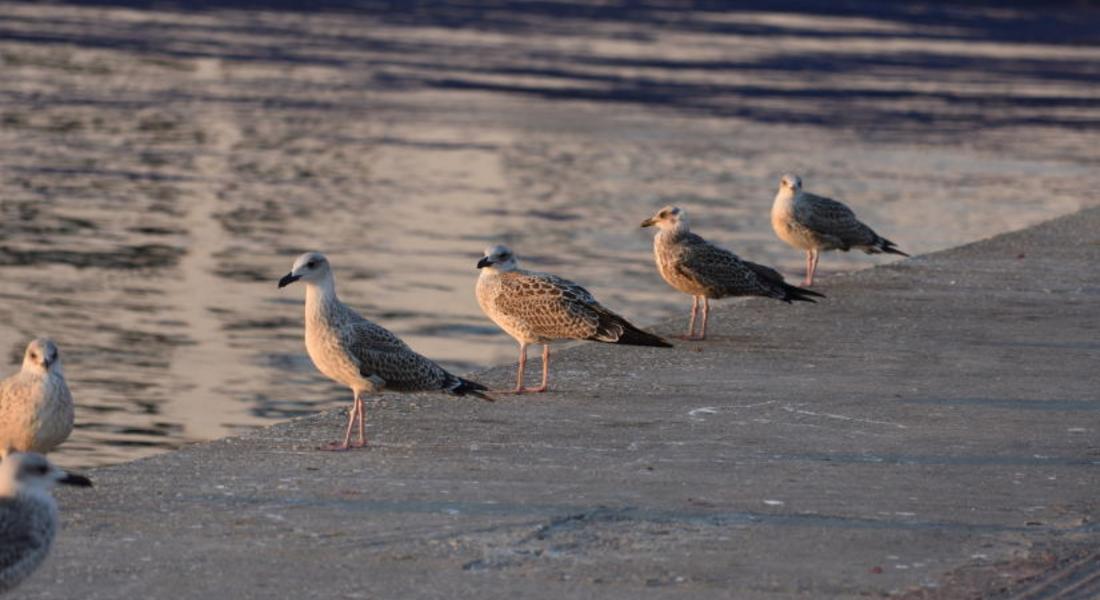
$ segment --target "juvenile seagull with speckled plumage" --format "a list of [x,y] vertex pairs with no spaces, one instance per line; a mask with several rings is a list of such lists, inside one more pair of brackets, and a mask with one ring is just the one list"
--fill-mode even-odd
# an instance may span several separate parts
[[36,452],[46,454],[54,449],[68,438],[74,426],[74,407],[72,397],[65,380],[57,346],[49,339],[40,337],[31,341],[26,348],[21,370],[0,382],[0,449]]
[[[585,340],[627,345],[662,347],[672,347],[669,343],[657,336],[639,329],[620,316],[604,307],[585,289],[577,284],[554,275],[520,269],[514,254],[508,247],[498,245],[486,249],[484,257],[476,264],[480,272],[476,287],[476,297],[484,313],[520,344],[520,350],[515,393],[544,392],[548,389],[549,355],[551,342],[567,340]],[[542,383],[538,388],[528,389],[524,387],[527,345],[543,344],[542,365]]]
[[859,249],[868,254],[886,253],[909,257],[906,253],[896,248],[894,242],[882,237],[858,219],[850,208],[840,202],[803,191],[801,179],[794,174],[785,174],[782,178],[771,211],[772,226],[778,237],[790,245],[807,252],[806,275],[802,285],[812,286],[820,251]]
[[[300,279],[306,283],[305,322],[305,341],[308,354],[316,367],[328,377],[351,388],[355,396],[343,442],[326,445],[322,449],[337,450],[366,446],[364,394],[380,394],[384,390],[403,392],[441,391],[459,396],[470,395],[489,401],[494,399],[482,393],[488,389],[480,384],[453,375],[429,359],[417,353],[390,331],[364,318],[340,301],[336,295],[334,278],[327,258],[319,252],[310,252],[300,256],[295,262],[291,271],[278,282],[280,289]],[[352,428],[358,423],[358,444],[351,445]]]
[[[789,303],[793,301],[815,302],[812,297],[825,297],[821,294],[786,284],[780,273],[768,267],[744,260],[732,252],[712,244],[690,231],[685,210],[678,207],[666,206],[641,223],[641,227],[657,226],[659,231],[654,238],[654,255],[659,272],[669,285],[678,290],[694,296],[688,334],[683,338],[691,340],[705,340],[709,310],[709,299],[742,296],[759,296],[777,299]],[[701,298],[702,314],[700,333],[696,335],[694,328]]]
[[58,509],[49,489],[56,483],[86,487],[93,485],[86,477],[67,473],[50,464],[40,453],[3,452],[3,457],[0,461],[0,594],[10,591],[34,572],[46,558],[59,526]]

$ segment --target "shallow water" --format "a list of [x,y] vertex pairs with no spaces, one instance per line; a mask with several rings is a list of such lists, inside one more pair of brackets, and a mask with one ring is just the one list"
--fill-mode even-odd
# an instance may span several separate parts
[[[873,227],[912,253],[929,252],[1026,225],[1091,204],[1100,175],[1092,150],[1099,119],[1096,39],[1045,41],[1028,14],[985,16],[977,9],[926,18],[880,8],[863,15],[747,11],[715,12],[640,11],[629,19],[584,10],[556,15],[508,2],[493,11],[403,11],[398,4],[373,12],[155,11],[106,7],[5,3],[0,21],[0,215],[0,339],[14,371],[28,339],[46,333],[58,342],[76,400],[78,429],[57,456],[64,465],[84,466],[122,461],[349,403],[350,394],[315,372],[301,345],[303,289],[274,287],[298,253],[314,248],[329,253],[343,299],[457,372],[515,359],[515,344],[481,315],[473,296],[477,258],[489,243],[508,242],[526,266],[571,277],[638,324],[686,315],[690,301],[664,285],[651,265],[650,233],[637,224],[664,203],[686,207],[697,232],[798,279],[803,258],[772,235],[767,215],[780,173],[798,170],[809,190],[844,199]],[[886,258],[831,254],[822,259],[824,292],[831,273],[889,262]]]

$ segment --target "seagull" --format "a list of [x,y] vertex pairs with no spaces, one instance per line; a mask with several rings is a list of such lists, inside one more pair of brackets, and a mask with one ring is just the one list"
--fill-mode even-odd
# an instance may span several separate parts
[[[690,232],[686,211],[676,206],[666,206],[641,223],[641,227],[657,226],[659,231],[654,238],[654,252],[658,270],[667,283],[676,289],[694,296],[688,334],[683,338],[690,340],[705,340],[710,300],[734,296],[760,296],[778,299],[788,303],[795,301],[815,302],[811,297],[825,297],[821,294],[787,284],[780,273],[771,268],[741,259],[736,254],[717,246]],[[702,321],[700,333],[696,335],[695,326],[700,300],[702,300]]]
[[29,451],[47,454],[67,439],[73,429],[74,419],[73,400],[65,380],[57,346],[49,339],[41,337],[31,341],[26,348],[21,371],[0,382],[0,448],[10,448],[17,451]]
[[[519,362],[516,385],[512,393],[543,392],[548,390],[550,343],[563,340],[585,340],[638,346],[671,347],[669,343],[657,336],[639,329],[620,316],[602,306],[586,289],[571,281],[549,274],[520,269],[513,251],[502,245],[496,245],[485,250],[485,256],[476,264],[480,272],[476,288],[476,297],[484,313],[519,343]],[[528,344],[542,344],[542,384],[530,390],[523,386]]]
[[41,454],[35,453],[8,452],[0,462],[0,595],[17,586],[37,569],[46,557],[58,529],[58,508],[49,490],[57,483],[90,488],[92,482],[84,476],[67,473],[53,465]]
[[812,286],[820,251],[838,249],[846,252],[853,247],[868,254],[887,253],[908,257],[909,255],[897,248],[895,243],[878,235],[875,231],[857,219],[852,210],[841,202],[803,191],[800,177],[786,173],[782,178],[771,211],[772,226],[778,237],[790,245],[807,252],[806,275],[802,285]]
[[[366,446],[364,394],[380,394],[384,390],[403,392],[439,391],[459,396],[470,395],[489,401],[494,399],[484,393],[486,386],[453,375],[429,359],[417,353],[390,331],[366,319],[341,302],[336,295],[334,278],[328,259],[320,252],[307,252],[296,260],[291,271],[277,282],[280,289],[301,279],[306,285],[305,320],[305,344],[312,362],[326,376],[351,388],[354,398],[343,442],[326,445],[321,449],[340,450]],[[358,444],[351,445],[352,427],[358,422]]]

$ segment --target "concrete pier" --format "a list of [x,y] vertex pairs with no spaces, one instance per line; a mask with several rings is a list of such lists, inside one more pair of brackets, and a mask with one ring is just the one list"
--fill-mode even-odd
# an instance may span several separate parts
[[[721,302],[712,316],[713,339],[668,350],[581,345],[556,354],[553,394],[501,398],[494,404],[432,396],[388,397],[371,419],[372,450],[335,454],[313,450],[340,434],[344,412],[324,414],[92,473],[96,489],[61,493],[64,528],[49,562],[15,595],[20,598],[142,599],[285,598],[806,598],[899,595],[917,598],[1008,597],[1030,589],[1083,599],[1100,593],[1097,516],[1100,489],[1100,208],[1092,208],[1023,231],[865,271],[823,278],[818,289],[829,296],[819,304],[790,306],[763,300]],[[477,377],[499,387],[510,384],[514,366],[504,365]],[[690,301],[685,295],[683,316],[657,327],[665,335],[684,330]]]

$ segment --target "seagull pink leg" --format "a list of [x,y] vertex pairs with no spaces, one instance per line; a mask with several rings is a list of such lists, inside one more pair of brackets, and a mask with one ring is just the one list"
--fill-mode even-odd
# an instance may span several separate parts
[[813,285],[814,276],[819,258],[820,254],[817,249],[812,249],[807,252],[807,261],[806,276],[803,282],[803,287],[808,287]]
[[810,272],[809,283],[806,285],[813,285],[813,279],[818,263],[820,256],[820,251],[815,248],[812,252],[812,266]]
[[702,324],[700,333],[697,339],[700,340],[704,340],[706,336],[707,326],[709,314],[709,298],[705,297],[703,298],[702,315]]
[[365,414],[366,414],[364,401],[360,393],[357,397],[357,409],[358,417],[357,421],[358,429],[358,442],[350,447],[359,448],[367,447],[367,441],[365,435]]
[[530,391],[538,393],[545,392],[548,390],[548,378],[549,366],[550,348],[548,344],[543,344],[542,363],[542,382],[540,386]]
[[520,348],[519,361],[517,369],[516,384],[515,388],[511,392],[515,394],[521,394],[528,391],[524,386],[524,378],[527,356],[527,344],[520,342]]
[[703,340],[705,337],[708,300],[704,296],[702,303],[702,322],[701,333],[697,335],[695,332],[696,327],[697,315],[699,311],[700,300],[700,296],[693,296],[693,301],[691,321],[689,326],[690,330],[689,334],[685,336],[681,336],[681,339],[692,341],[696,341]]
[[686,340],[692,340],[696,339],[695,334],[695,327],[698,308],[698,296],[693,296],[693,301],[689,326],[689,331],[687,335],[677,337]]
[[689,326],[689,331],[687,336],[689,339],[695,337],[695,330],[696,322],[698,311],[698,296],[693,296],[693,301]]
[[317,449],[329,451],[344,451],[349,449],[352,432],[360,406],[358,392],[356,392],[355,400],[353,402],[353,406],[349,413],[348,423],[346,429],[343,443],[333,442],[320,447]]

